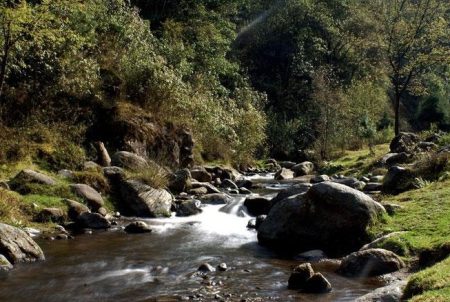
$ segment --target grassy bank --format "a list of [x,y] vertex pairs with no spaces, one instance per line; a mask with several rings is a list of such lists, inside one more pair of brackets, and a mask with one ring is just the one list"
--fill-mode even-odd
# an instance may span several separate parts
[[[431,182],[424,182],[422,188],[406,192],[395,196],[383,195],[378,198],[385,204],[397,205],[394,215],[385,217],[382,221],[375,225],[370,230],[374,238],[394,232],[401,232],[381,242],[378,247],[391,250],[402,256],[406,261],[412,263],[424,251],[436,251],[446,244],[450,244],[450,180],[445,178],[441,181]],[[405,294],[408,301],[430,301],[450,301],[450,258],[449,258],[428,268],[420,270],[411,276]],[[375,154],[370,154],[369,150],[347,151],[343,155],[324,166],[324,171],[331,171],[349,176],[360,176],[377,170],[374,165],[389,149],[389,145],[379,145],[374,148]]]

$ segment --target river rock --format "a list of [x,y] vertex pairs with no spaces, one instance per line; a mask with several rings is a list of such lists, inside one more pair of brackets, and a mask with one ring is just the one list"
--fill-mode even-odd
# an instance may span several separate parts
[[198,271],[205,273],[210,272],[215,272],[215,268],[211,265],[208,263],[204,263],[199,266]]
[[208,182],[208,183],[212,181],[212,175],[208,172],[202,167],[196,167],[190,170],[192,178],[200,182]]
[[305,285],[303,289],[303,292],[308,293],[313,293],[318,294],[331,292],[332,291],[332,287],[329,281],[320,273],[316,273],[307,280]]
[[203,195],[208,193],[208,189],[205,187],[197,187],[199,188],[194,188],[189,190],[188,193],[192,195]]
[[350,254],[344,258],[338,270],[338,273],[350,277],[364,277],[377,276],[397,271],[405,266],[402,260],[394,253],[390,251],[382,249],[367,249]]
[[236,185],[240,188],[247,188],[245,189],[251,190],[253,187],[253,182],[250,180],[246,179],[242,179],[237,181],[236,180]]
[[271,200],[272,205],[270,206],[272,207],[280,201],[292,196],[304,193],[308,191],[312,186],[312,184],[308,183],[300,183],[282,190]]
[[98,209],[104,205],[104,201],[101,195],[93,188],[88,185],[84,184],[72,184],[70,186],[73,192],[78,196],[84,200],[87,204],[93,211],[97,211]]
[[221,263],[217,266],[217,270],[223,272],[227,270],[228,268],[226,263]]
[[111,223],[104,217],[101,215],[97,213],[92,213],[86,212],[79,215],[76,220],[76,223],[79,228],[100,229],[106,229],[111,227]]
[[193,189],[201,188],[205,188],[207,189],[207,193],[221,193],[219,189],[218,189],[213,185],[209,183],[205,182],[200,182],[192,181],[192,183],[191,184]]
[[65,219],[64,211],[62,209],[58,208],[43,208],[38,214],[36,218],[37,222],[48,222],[63,223]]
[[399,280],[391,284],[377,289],[355,300],[355,302],[395,302],[402,301],[403,292],[406,286],[407,281],[403,280]]
[[33,239],[25,232],[15,227],[6,224],[0,223],[0,251],[6,258],[10,263],[15,264],[22,262],[32,262],[38,260],[45,260],[44,254],[41,249]]
[[189,169],[185,168],[177,171],[173,174],[172,174],[170,178],[169,189],[173,192],[184,192],[188,190],[192,187],[192,178]]
[[295,172],[294,173],[295,177],[303,176],[312,174],[314,171],[314,165],[312,162],[306,161],[292,167],[291,170]]
[[225,189],[231,189],[236,190],[240,189],[238,187],[232,180],[228,179],[224,179],[222,182],[221,187]]
[[20,187],[29,183],[41,184],[46,185],[55,185],[56,181],[52,178],[51,177],[46,175],[39,172],[34,171],[30,169],[24,169],[15,176],[9,183],[11,189],[20,191]]
[[366,184],[363,189],[368,192],[381,191],[382,187],[382,185],[381,183],[377,183],[371,182]]
[[213,194],[207,194],[205,195],[200,197],[200,201],[204,204],[211,204],[215,205],[220,204],[227,204],[232,202],[234,200],[233,199],[230,195],[223,193],[215,193]]
[[391,166],[405,163],[410,159],[410,155],[407,154],[409,153],[403,152],[399,153],[390,153],[391,155],[386,160],[386,165],[390,167]]
[[294,178],[294,171],[291,170],[286,168],[282,168],[282,169],[276,172],[274,176],[274,179],[277,180],[285,180]]
[[124,151],[119,151],[114,154],[111,159],[111,165],[116,166],[127,169],[128,170],[137,171],[142,170],[148,167],[148,163],[146,159],[136,154],[130,152]]
[[74,221],[82,214],[90,211],[88,207],[78,202],[72,200],[66,199],[63,201],[67,204],[68,208],[68,215],[70,219]]
[[139,217],[169,217],[171,214],[171,208],[174,197],[169,192],[163,189],[155,189],[137,180],[125,180],[120,183],[120,191],[123,202],[123,206],[125,207],[135,215]]
[[239,190],[239,194],[246,195],[251,195],[252,193],[250,190],[244,187],[240,187]]
[[409,169],[397,166],[389,168],[388,172],[384,178],[383,183],[382,192],[389,194],[398,194],[415,188],[415,174]]
[[125,232],[130,233],[135,233],[133,234],[142,233],[147,233],[152,232],[151,228],[148,225],[148,224],[142,221],[134,221],[126,226],[124,230]]
[[282,161],[278,163],[282,168],[291,169],[294,165],[295,167],[296,163],[291,161]]
[[368,242],[369,236],[366,228],[385,212],[384,208],[364,193],[340,184],[329,182],[324,182],[313,186],[307,193],[283,200],[274,205],[267,217],[258,230],[258,239],[261,244],[287,252],[299,252],[316,249],[321,249],[329,255],[341,255],[358,249],[364,244]]
[[3,272],[13,269],[13,266],[4,255],[0,254],[0,272],[5,271]]
[[108,178],[109,179],[118,179],[123,176],[125,176],[125,172],[123,168],[115,166],[109,166],[107,167],[103,167],[102,169],[104,176]]
[[201,201],[197,200],[187,200],[185,201],[181,201],[178,205],[177,203],[176,211],[176,215],[180,217],[183,217],[190,216],[198,214],[202,212],[201,205],[202,205]]
[[393,153],[400,153],[404,152],[408,153],[412,153],[416,146],[420,141],[420,137],[414,133],[402,132],[400,134],[395,137],[394,138],[391,142],[390,145],[390,151]]
[[299,265],[295,267],[289,278],[288,283],[288,288],[290,289],[294,289],[298,290],[304,288],[308,280],[309,279],[314,275],[314,271],[310,263],[305,263]]
[[315,177],[311,179],[311,183],[316,184],[314,183],[319,183],[327,181],[330,181],[330,177],[327,175],[319,175],[315,176]]
[[269,211],[271,207],[272,202],[268,199],[263,197],[247,197],[245,201],[244,200],[244,205],[247,209],[248,213],[253,216],[266,215]]

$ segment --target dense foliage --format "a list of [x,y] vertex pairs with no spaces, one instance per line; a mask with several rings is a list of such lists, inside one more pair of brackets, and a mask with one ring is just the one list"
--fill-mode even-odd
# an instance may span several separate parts
[[399,0],[394,2],[353,0],[234,0],[230,1],[190,0],[147,1],[103,0],[71,1],[67,0],[7,0],[0,3],[0,99],[0,118],[4,127],[25,127],[37,124],[54,125],[62,122],[83,129],[98,121],[98,111],[125,102],[144,108],[163,123],[168,122],[191,127],[200,152],[206,159],[222,158],[246,163],[256,154],[267,150],[276,157],[298,157],[302,149],[311,148],[322,158],[331,157],[333,150],[370,145],[390,133],[395,108],[405,130],[410,126],[420,129],[436,126],[445,129],[449,127],[448,2],[439,0],[421,1]]

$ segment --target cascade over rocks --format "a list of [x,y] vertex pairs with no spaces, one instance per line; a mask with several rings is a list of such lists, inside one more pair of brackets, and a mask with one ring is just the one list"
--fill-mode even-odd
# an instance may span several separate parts
[[289,253],[320,249],[329,255],[343,255],[358,249],[364,244],[368,242],[369,237],[366,228],[376,219],[385,212],[383,206],[376,202],[370,197],[361,192],[343,185],[330,182],[323,182],[312,187],[306,193],[282,200],[274,205],[258,230],[258,237],[259,243],[284,252]]
[[15,264],[22,262],[31,262],[39,260],[45,260],[43,252],[34,240],[25,232],[15,227],[6,224],[0,223],[0,254],[4,255],[10,263]]
[[136,180],[122,180],[120,183],[120,192],[122,199],[123,206],[133,214],[139,217],[169,217],[171,214],[171,208],[174,198],[169,192],[164,189],[156,189]]

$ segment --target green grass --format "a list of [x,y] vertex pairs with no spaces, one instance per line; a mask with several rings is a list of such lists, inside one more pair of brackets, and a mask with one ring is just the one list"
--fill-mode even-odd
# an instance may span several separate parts
[[429,268],[415,274],[411,277],[405,290],[405,297],[409,298],[412,296],[410,301],[419,302],[423,302],[450,301],[450,258],[449,258]]
[[384,222],[373,227],[371,231],[375,234],[379,235],[397,231],[405,231],[407,232],[397,236],[387,242],[392,244],[395,240],[398,244],[403,244],[404,249],[413,255],[423,250],[432,248],[445,243],[450,242],[450,181],[445,181],[441,182],[435,182],[421,189],[406,192],[396,196],[386,196],[382,202],[400,205],[403,209],[399,209],[392,217],[387,217]]
[[349,175],[360,176],[368,173],[373,169],[376,162],[384,155],[389,152],[389,144],[381,144],[373,147],[374,153],[376,154],[371,154],[368,148],[354,151],[346,151],[338,158],[331,161],[321,169],[322,173],[330,174],[341,173],[345,175]]

